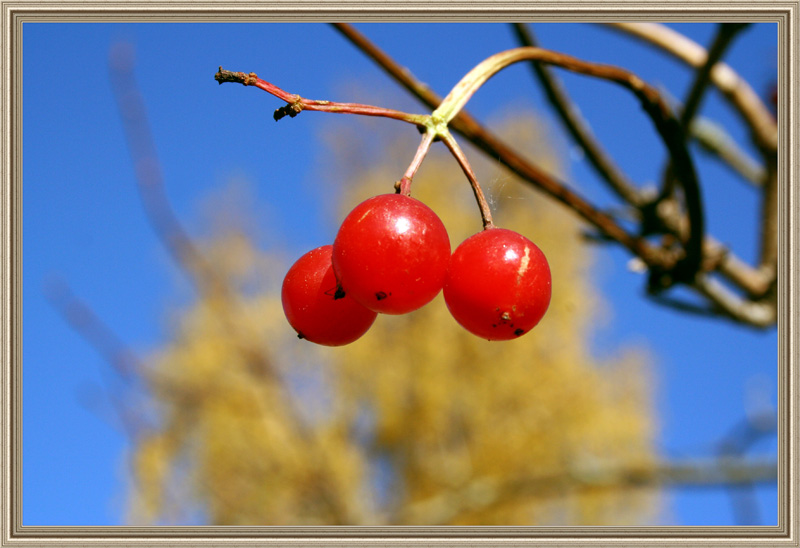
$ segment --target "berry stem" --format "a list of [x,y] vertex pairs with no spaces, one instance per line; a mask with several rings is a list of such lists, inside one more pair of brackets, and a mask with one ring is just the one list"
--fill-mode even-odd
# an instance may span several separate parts
[[398,193],[406,196],[410,196],[410,186],[414,176],[428,152],[433,141],[436,135],[431,131],[425,131],[419,146],[412,161],[401,180],[397,182],[395,186]]
[[470,182],[475,196],[479,206],[484,229],[494,228],[491,212],[490,208],[480,185],[474,172],[465,155],[452,135],[445,128],[444,132],[439,133],[440,138],[456,159]]
[[215,80],[220,84],[228,82],[239,83],[246,86],[253,86],[263,90],[286,102],[287,105],[275,111],[274,117],[276,121],[286,116],[293,117],[304,110],[365,115],[383,117],[399,120],[419,126],[425,126],[429,116],[425,115],[407,113],[382,107],[357,103],[342,103],[330,101],[306,99],[296,94],[292,94],[260,78],[254,73],[236,72],[225,70],[220,67],[215,75]]

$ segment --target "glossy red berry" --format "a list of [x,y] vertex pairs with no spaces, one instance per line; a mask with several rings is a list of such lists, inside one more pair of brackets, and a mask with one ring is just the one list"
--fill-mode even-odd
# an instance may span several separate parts
[[549,306],[551,295],[551,273],[545,256],[535,244],[523,236],[513,231],[499,228],[490,228],[468,238],[453,253],[443,291],[444,298],[452,315],[462,326],[475,335],[490,340],[507,340],[516,338],[526,333],[539,323]]
[[451,252],[449,237],[441,220],[431,209],[418,200],[401,194],[387,194],[373,197],[356,206],[344,220],[334,241],[332,261],[335,273],[347,294],[371,310],[388,314],[403,314],[419,308],[430,301],[441,291]]
[[289,270],[284,279],[281,296],[285,314],[290,324],[297,332],[299,337],[321,345],[336,346],[348,344],[356,340],[366,332],[375,320],[377,314],[363,306],[345,294],[337,293],[338,284],[332,268],[331,255],[333,246],[327,245],[313,250],[302,256]]

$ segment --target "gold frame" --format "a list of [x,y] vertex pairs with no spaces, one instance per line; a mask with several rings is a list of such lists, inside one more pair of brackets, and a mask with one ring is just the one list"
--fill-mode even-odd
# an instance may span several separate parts
[[[798,362],[797,295],[798,272],[796,251],[798,242],[797,157],[798,1],[734,0],[689,3],[670,0],[579,2],[573,0],[542,2],[513,0],[473,3],[464,2],[391,0],[367,2],[348,0],[316,1],[256,0],[242,4],[221,0],[198,3],[86,0],[75,2],[16,0],[2,3],[2,92],[0,96],[2,115],[2,183],[0,187],[0,346],[2,430],[0,464],[0,546],[172,546],[201,544],[307,546],[340,545],[353,546],[551,546],[582,545],[605,546],[679,544],[697,546],[800,546],[798,500]],[[268,21],[291,22],[330,21],[562,21],[579,20],[761,21],[778,23],[778,84],[783,90],[779,120],[779,182],[780,201],[779,261],[778,526],[751,527],[359,527],[85,527],[23,526],[22,521],[22,252],[22,26],[24,22],[115,21]]]

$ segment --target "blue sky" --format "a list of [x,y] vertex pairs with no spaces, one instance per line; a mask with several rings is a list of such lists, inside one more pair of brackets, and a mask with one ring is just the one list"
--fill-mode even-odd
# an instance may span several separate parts
[[[147,107],[169,198],[179,218],[193,235],[204,232],[200,204],[234,176],[253,180],[253,203],[265,212],[258,225],[266,246],[278,245],[294,255],[327,242],[333,227],[321,194],[310,192],[324,167],[314,154],[331,115],[313,112],[275,125],[271,113],[282,103],[262,92],[235,85],[218,86],[212,78],[219,65],[231,70],[252,71],[287,90],[312,98],[348,101],[347,86],[391,90],[389,79],[327,24],[107,24],[25,23],[23,29],[23,239],[24,382],[23,521],[25,525],[121,525],[125,506],[127,440],[114,423],[107,393],[109,366],[86,341],[73,331],[47,301],[42,287],[55,275],[62,279],[132,348],[143,351],[156,347],[166,334],[164,310],[181,298],[177,272],[146,221],[107,72],[108,48],[121,40],[135,45],[136,73]],[[773,406],[777,397],[777,330],[755,331],[722,321],[691,317],[654,305],[643,297],[644,279],[625,268],[629,257],[621,250],[607,249],[600,264],[599,283],[614,315],[597,334],[598,353],[629,341],[646,343],[656,356],[656,400],[660,424],[659,451],[668,457],[712,456],[718,443],[760,396]],[[489,55],[517,45],[507,24],[358,24],[359,29],[443,96],[467,70]],[[610,84],[558,72],[596,133],[635,182],[657,181],[664,163],[663,149],[638,105]],[[692,74],[685,66],[595,24],[549,24],[533,25],[541,45],[588,60],[624,66],[679,98],[688,90]],[[697,154],[710,232],[751,261],[756,255],[757,195],[722,166]],[[726,59],[762,95],[777,76],[777,25],[756,23],[736,40]],[[735,525],[729,493],[721,489],[669,490],[664,525]],[[543,100],[526,67],[516,66],[493,78],[466,107],[481,120],[498,115],[504,103],[542,107]],[[710,93],[701,113],[726,125],[741,143],[747,134],[716,91]],[[585,162],[575,155],[570,170],[582,191],[604,203],[612,203]],[[758,488],[760,525],[777,523],[777,488]],[[705,46],[714,35],[715,25],[688,23],[672,25]],[[776,437],[770,435],[750,450],[752,455],[776,455]],[[402,107],[424,111],[409,100]],[[412,151],[419,136],[410,135]]]

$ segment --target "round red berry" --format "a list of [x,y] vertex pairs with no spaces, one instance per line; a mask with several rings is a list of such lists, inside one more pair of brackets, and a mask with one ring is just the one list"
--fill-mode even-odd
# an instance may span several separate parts
[[458,323],[472,333],[488,340],[507,340],[517,338],[535,327],[544,315],[549,305],[551,296],[551,275],[548,263],[543,253],[533,242],[516,232],[499,228],[490,228],[468,238],[453,253],[442,293],[449,310]]
[[281,293],[284,312],[289,323],[297,332],[299,337],[321,345],[332,346],[339,346],[351,343],[363,335],[373,323],[377,314],[363,306],[339,290],[331,263],[332,245],[326,245],[310,251],[297,260],[285,276]]
[[342,223],[333,245],[333,268],[346,293],[371,310],[388,314],[403,314],[419,308],[430,301],[441,291],[451,251],[450,240],[442,221],[428,206],[416,199],[400,194],[387,194],[373,197],[356,206]]

